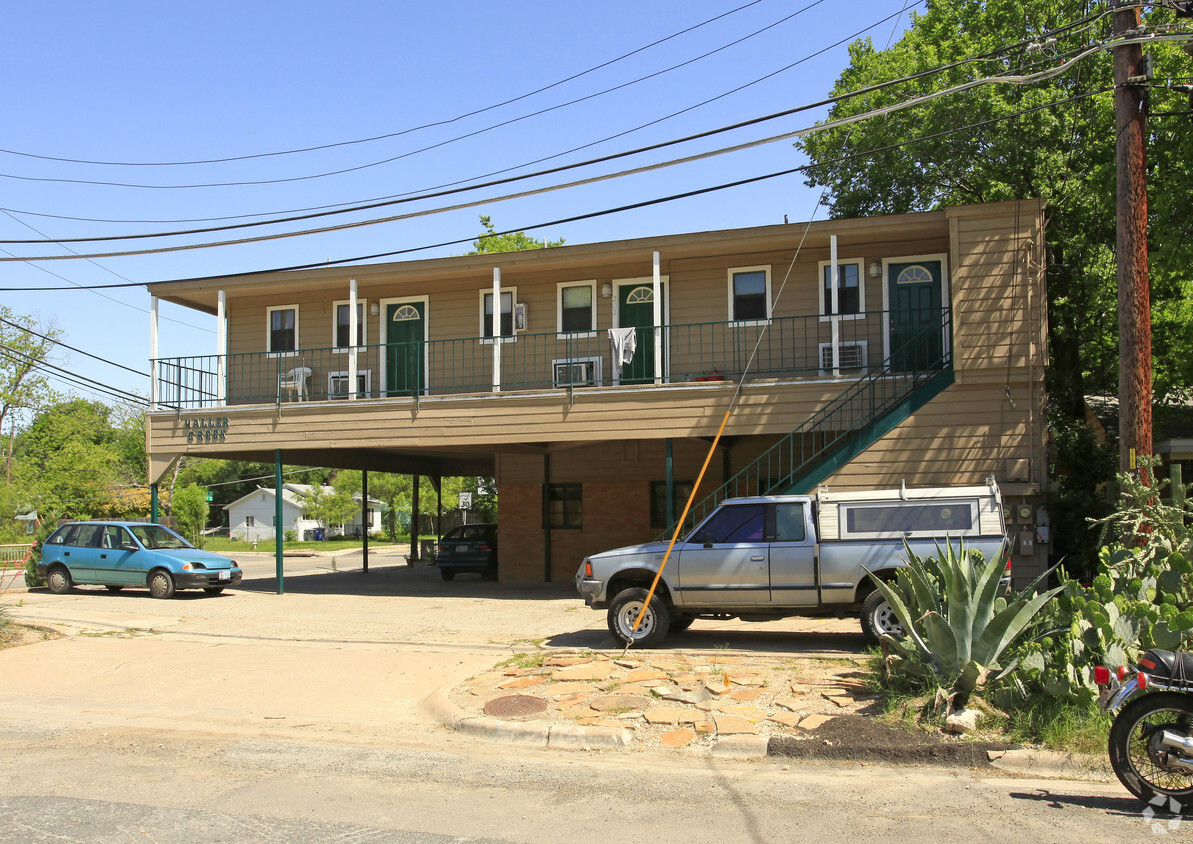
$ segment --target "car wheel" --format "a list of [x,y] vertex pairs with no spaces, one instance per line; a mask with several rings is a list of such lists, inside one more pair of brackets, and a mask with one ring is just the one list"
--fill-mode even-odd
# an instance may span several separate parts
[[106,585],[106,589],[110,592],[117,593],[121,591],[124,587],[120,585]]
[[868,594],[862,603],[861,614],[861,624],[863,633],[867,642],[871,644],[877,644],[883,634],[900,637],[904,634],[902,625],[893,609],[879,590],[875,589]]
[[669,632],[674,633],[682,632],[690,628],[696,619],[694,616],[680,615],[673,619],[670,624]]
[[152,597],[162,599],[167,599],[172,597],[175,592],[175,587],[174,580],[170,573],[164,570],[159,569],[151,573],[148,585]]
[[203,591],[206,595],[211,596],[215,596],[219,595],[224,591],[224,587],[210,587],[208,588],[204,588]]
[[617,594],[611,603],[607,615],[608,627],[615,640],[623,644],[630,642],[641,647],[653,647],[661,643],[669,632],[673,614],[663,597],[657,593],[652,597],[636,632],[633,626],[649,594],[647,589],[636,587],[623,590]]
[[47,582],[49,590],[56,594],[65,594],[72,588],[73,584],[70,574],[67,568],[60,565],[51,567],[47,575]]
[[440,572],[441,576],[444,581],[453,581],[456,572],[440,568]]

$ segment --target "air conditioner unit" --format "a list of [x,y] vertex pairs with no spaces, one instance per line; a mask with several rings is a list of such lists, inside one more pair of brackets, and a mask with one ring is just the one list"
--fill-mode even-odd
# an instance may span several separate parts
[[558,388],[585,386],[599,386],[601,382],[601,358],[596,358],[552,360],[553,378],[553,385]]
[[[328,396],[330,400],[345,399],[349,396],[350,379],[347,371],[328,373]],[[357,372],[357,397],[368,397],[371,389],[371,371],[366,370]]]
[[[856,342],[838,344],[838,370],[843,371],[866,371],[868,341],[858,341]],[[832,374],[833,369],[833,352],[831,343],[820,343],[819,347],[820,359],[820,375]]]
[[513,331],[519,332],[527,330],[527,305],[524,303],[518,303],[513,306]]

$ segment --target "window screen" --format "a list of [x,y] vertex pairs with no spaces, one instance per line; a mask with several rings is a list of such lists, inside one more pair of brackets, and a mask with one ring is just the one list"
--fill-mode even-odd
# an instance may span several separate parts
[[969,531],[974,527],[974,507],[968,502],[952,503],[904,503],[886,506],[858,506],[846,507],[846,528],[849,533],[894,533],[927,531],[957,533]]

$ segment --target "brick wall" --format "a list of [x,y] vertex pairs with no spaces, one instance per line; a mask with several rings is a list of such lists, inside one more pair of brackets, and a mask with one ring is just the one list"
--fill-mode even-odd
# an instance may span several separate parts
[[[649,483],[640,481],[584,483],[583,488],[583,528],[579,530],[552,530],[551,535],[551,581],[562,582],[570,581],[586,555],[650,540],[654,534],[649,525]],[[542,508],[541,485],[509,484],[500,487],[499,548],[499,576],[502,581],[543,582],[544,537],[542,527]]]

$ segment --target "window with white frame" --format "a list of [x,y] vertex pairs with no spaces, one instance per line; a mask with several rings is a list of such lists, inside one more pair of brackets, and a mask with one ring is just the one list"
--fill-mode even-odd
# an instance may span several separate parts
[[557,303],[557,324],[559,333],[584,333],[592,337],[596,329],[596,281],[564,282],[558,284]]
[[728,270],[729,314],[731,321],[736,322],[764,321],[770,319],[771,297],[771,267],[763,266],[732,268]]
[[255,527],[255,516],[249,514],[246,518],[246,527]]
[[[838,274],[838,306],[837,313],[843,318],[855,319],[865,317],[865,289],[862,259],[851,259],[837,262]],[[820,289],[819,294],[821,319],[826,319],[833,314],[832,307],[831,282],[832,266],[831,261],[820,262]]]
[[267,308],[267,351],[271,353],[291,353],[297,351],[299,347],[299,340],[298,319],[299,309],[297,305],[277,306]]
[[367,346],[367,334],[365,314],[367,313],[366,300],[357,299],[357,333],[355,345],[350,340],[350,302],[346,300],[333,303],[335,318],[333,329],[333,348],[337,350],[346,350],[354,345],[359,346]]
[[[517,287],[510,287],[501,289],[500,304],[500,332],[503,342],[512,342],[514,338],[514,307],[517,302]],[[491,343],[493,336],[493,294],[491,289],[480,291],[480,337],[488,339]]]

